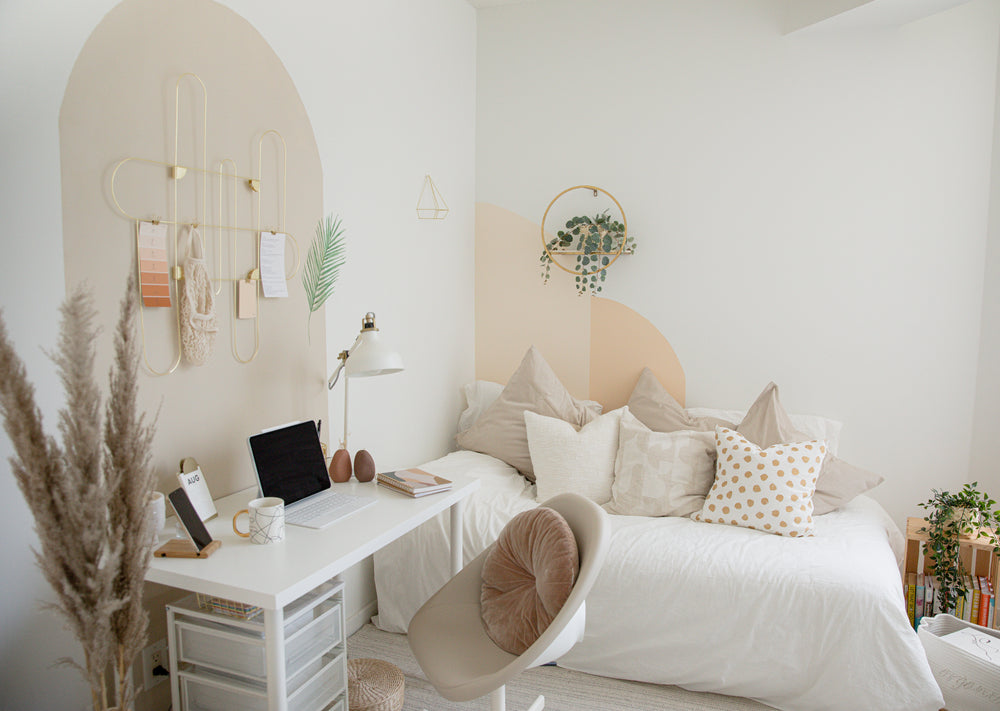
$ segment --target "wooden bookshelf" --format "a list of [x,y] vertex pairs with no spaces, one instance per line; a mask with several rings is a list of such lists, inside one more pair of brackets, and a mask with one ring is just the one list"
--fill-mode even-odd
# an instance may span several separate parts
[[[1000,571],[1000,558],[993,553],[993,547],[984,535],[975,538],[960,536],[960,558],[965,569],[977,576],[985,576],[997,582]],[[910,516],[907,520],[906,544],[902,577],[905,585],[907,573],[933,573],[933,563],[931,557],[924,554],[924,544],[927,540],[927,534],[919,531],[927,524],[924,519]]]

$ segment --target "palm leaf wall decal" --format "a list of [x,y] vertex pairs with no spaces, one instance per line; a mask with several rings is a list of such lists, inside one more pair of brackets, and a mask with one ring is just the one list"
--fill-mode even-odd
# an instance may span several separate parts
[[316,235],[310,247],[304,266],[302,280],[309,304],[309,323],[314,312],[320,309],[332,294],[341,268],[346,262],[345,252],[344,231],[339,217],[335,218],[332,214],[319,222],[316,229]]

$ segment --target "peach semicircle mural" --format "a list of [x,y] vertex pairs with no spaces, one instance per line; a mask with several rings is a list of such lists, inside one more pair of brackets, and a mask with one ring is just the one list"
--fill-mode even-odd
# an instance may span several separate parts
[[505,383],[530,345],[536,345],[574,397],[600,401],[606,411],[625,405],[642,367],[649,367],[664,386],[683,405],[685,398],[685,380],[682,366],[670,343],[647,319],[629,307],[607,298],[577,295],[571,275],[554,269],[549,284],[541,282],[539,259],[541,251],[540,225],[501,207],[478,202],[476,216],[475,335],[476,357],[476,378]]

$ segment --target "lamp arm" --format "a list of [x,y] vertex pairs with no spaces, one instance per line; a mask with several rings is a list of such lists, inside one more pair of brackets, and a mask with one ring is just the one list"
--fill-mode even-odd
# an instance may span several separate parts
[[360,333],[349,350],[343,351],[338,355],[339,363],[330,377],[328,384],[328,390],[332,390],[336,384],[346,364],[348,358],[353,353],[360,343],[361,340]]

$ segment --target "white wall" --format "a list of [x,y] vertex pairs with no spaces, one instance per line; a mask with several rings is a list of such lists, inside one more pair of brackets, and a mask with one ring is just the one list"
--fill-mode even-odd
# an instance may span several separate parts
[[[996,500],[1000,498],[1000,439],[997,435],[1000,430],[1000,125],[996,125],[992,158],[994,179],[991,189],[989,236],[986,254],[980,345],[970,479],[978,481],[983,489],[990,492]],[[997,101],[1000,108],[1000,64],[998,64],[997,87]]]
[[782,6],[765,0],[547,1],[479,10],[478,51],[477,200],[507,208],[538,222],[550,199],[568,186],[590,182],[609,190],[624,204],[639,253],[614,266],[603,293],[645,315],[671,341],[687,373],[688,405],[745,408],[770,379],[779,383],[788,410],[826,415],[845,422],[842,457],[887,477],[875,494],[900,524],[935,487],[960,485],[968,471],[980,324],[996,78],[998,4],[988,0],[973,2],[901,28],[782,36]]
[[[420,462],[447,451],[460,404],[459,386],[473,375],[472,301],[475,80],[475,12],[464,0],[274,3],[258,0],[225,3],[253,23],[285,63],[310,115],[323,163],[325,210],[341,213],[348,229],[348,266],[326,311],[330,357],[353,341],[365,310],[376,310],[381,328],[403,354],[408,370],[400,375],[354,383],[352,390],[352,446],[369,446],[381,467]],[[93,0],[61,4],[58,10],[24,0],[0,2],[0,95],[6,97],[0,115],[0,213],[3,217],[0,302],[12,335],[36,385],[47,422],[53,423],[62,398],[59,384],[40,348],[54,344],[57,310],[64,294],[61,227],[58,115],[66,82],[80,47],[114,2]],[[79,648],[51,613],[38,612],[37,600],[51,598],[28,549],[37,545],[30,516],[5,462],[12,452],[5,435],[0,437],[0,495],[7,504],[0,525],[4,576],[0,576],[0,681],[4,709],[84,709],[90,698],[72,670],[51,668],[55,658],[79,653]],[[417,222],[414,209],[425,172],[431,172],[453,210],[444,222]],[[360,606],[374,594],[364,576],[356,576],[351,592]],[[331,427],[339,425],[340,388],[331,397]]]

